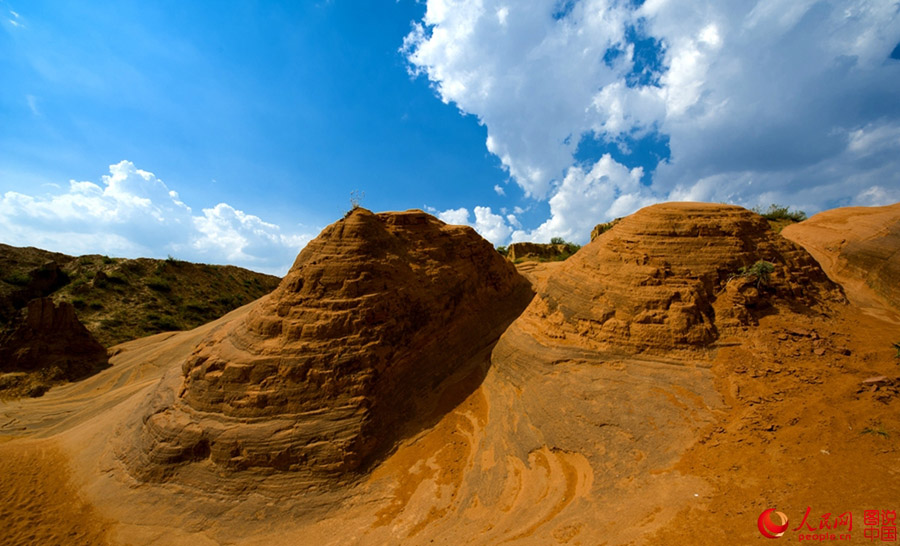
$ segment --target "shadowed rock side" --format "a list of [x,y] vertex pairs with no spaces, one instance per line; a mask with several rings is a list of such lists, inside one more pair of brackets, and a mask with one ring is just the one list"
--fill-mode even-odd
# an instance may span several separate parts
[[785,237],[805,247],[822,265],[827,274],[845,287],[851,299],[857,304],[869,307],[872,295],[883,300],[889,309],[900,310],[900,207],[899,203],[888,206],[880,207],[847,207],[822,212],[803,222],[786,227],[782,232]]
[[21,317],[0,333],[0,374],[0,388],[12,394],[25,394],[36,396],[43,394],[53,382],[77,380],[108,366],[107,352],[77,319],[73,306],[67,303],[56,305],[48,297],[31,300],[25,309],[20,312]]
[[133,474],[145,479],[160,479],[172,473],[180,462],[209,460],[218,469],[239,470],[255,467],[331,476],[353,471],[390,448],[434,404],[438,385],[497,339],[501,332],[526,306],[532,294],[527,281],[470,227],[447,225],[420,211],[374,214],[360,207],[326,229],[302,251],[276,291],[255,303],[245,318],[228,323],[211,333],[184,363],[180,374],[170,373],[140,411],[135,449],[124,448],[124,457]]

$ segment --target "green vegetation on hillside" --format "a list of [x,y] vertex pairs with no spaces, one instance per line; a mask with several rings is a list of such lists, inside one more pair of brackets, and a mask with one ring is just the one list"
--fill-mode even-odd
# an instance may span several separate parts
[[0,245],[0,328],[4,327],[29,300],[36,297],[48,296],[57,301],[69,301],[75,308],[79,319],[105,347],[129,340],[165,331],[191,329],[217,318],[272,291],[281,279],[232,266],[218,266],[185,262],[171,257],[165,260],[143,259],[130,260],[96,255],[73,257],[32,248],[22,248]]

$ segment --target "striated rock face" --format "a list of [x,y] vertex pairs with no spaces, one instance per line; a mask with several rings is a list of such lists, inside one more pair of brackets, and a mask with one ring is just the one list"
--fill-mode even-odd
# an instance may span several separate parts
[[434,400],[435,387],[479,352],[490,346],[530,300],[532,293],[526,280],[470,227],[447,225],[420,211],[374,214],[358,207],[306,246],[276,291],[255,303],[244,319],[236,320],[211,333],[183,364],[183,376],[165,380],[142,411],[140,449],[124,455],[134,473],[150,479],[166,476],[172,465],[189,460],[208,460],[225,470],[258,467],[326,474],[349,472],[390,447],[405,432],[404,427]]
[[[548,280],[517,325],[542,343],[571,344],[609,354],[633,355],[642,353],[676,356],[697,356],[719,337],[720,329],[752,324],[754,312],[778,300],[795,307],[809,307],[827,299],[844,299],[838,287],[829,281],[817,263],[804,250],[771,231],[763,218],[737,206],[696,203],[668,203],[648,207],[618,222],[562,265]],[[761,259],[775,266],[766,279],[739,275],[740,268],[751,266]]]
[[75,380],[90,374],[107,365],[107,351],[94,338],[79,321],[72,305],[64,302],[56,306],[50,298],[39,298],[30,301],[19,317],[0,335],[0,372],[39,372],[45,380]]

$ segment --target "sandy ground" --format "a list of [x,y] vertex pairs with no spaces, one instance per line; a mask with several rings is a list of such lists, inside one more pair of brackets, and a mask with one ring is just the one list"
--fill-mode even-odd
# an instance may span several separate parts
[[7,442],[0,444],[0,522],[0,544],[11,545],[106,545],[108,525],[82,497],[70,479],[67,458],[59,447],[52,440]]

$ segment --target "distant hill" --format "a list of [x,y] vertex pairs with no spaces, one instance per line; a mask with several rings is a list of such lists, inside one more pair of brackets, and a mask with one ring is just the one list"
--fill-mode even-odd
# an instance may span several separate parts
[[56,302],[69,302],[75,307],[78,318],[100,343],[107,347],[126,341],[165,331],[191,329],[217,318],[272,291],[281,282],[279,278],[232,266],[198,264],[172,259],[126,259],[95,255],[75,257],[30,247],[22,248],[0,244],[0,330],[6,327],[20,309],[26,306],[29,300],[40,297],[49,297]]

